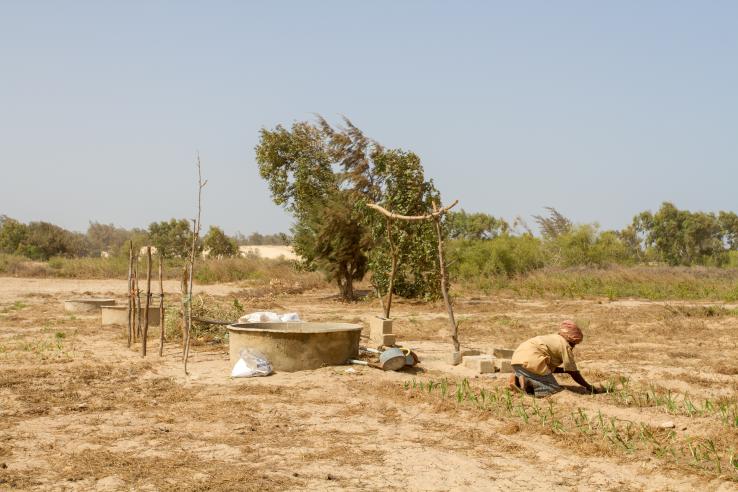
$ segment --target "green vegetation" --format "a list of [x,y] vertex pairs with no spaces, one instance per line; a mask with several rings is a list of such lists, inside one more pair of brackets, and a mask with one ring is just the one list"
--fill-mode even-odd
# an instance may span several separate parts
[[203,241],[205,250],[206,249],[210,257],[218,258],[233,257],[239,255],[238,245],[235,240],[228,237],[219,227],[211,226]]
[[[274,202],[292,213],[296,222],[293,230],[295,251],[303,257],[307,266],[324,272],[329,279],[337,284],[344,300],[354,299],[353,283],[363,278],[372,265],[380,280],[386,276],[387,265],[379,261],[385,248],[378,218],[368,214],[365,204],[370,202],[402,207],[401,211],[431,212],[431,200],[440,198],[432,183],[425,181],[419,158],[414,154],[400,150],[388,150],[368,138],[346,118],[344,128],[333,128],[322,117],[317,123],[297,122],[289,129],[279,125],[272,130],[262,129],[259,143],[256,148],[256,157],[261,177],[268,182]],[[414,289],[412,295],[425,294],[430,287],[436,264],[429,261],[430,236],[419,225],[397,226],[408,239],[402,238],[403,270],[397,283],[398,289]]]
[[[314,287],[323,284],[318,274],[301,270],[296,262],[282,259],[267,259],[254,256],[217,259],[209,258],[200,260],[196,265],[194,279],[200,283],[247,281],[259,285],[275,281],[292,285],[296,284]],[[55,257],[46,262],[36,262],[20,256],[0,254],[0,275],[6,275],[24,277],[46,277],[100,279],[115,278],[126,279],[128,270],[128,259],[123,257],[99,258],[69,258]],[[181,279],[182,269],[181,259],[167,259],[164,263],[164,278],[177,280]]]
[[[575,449],[586,447],[588,454],[609,455],[613,453],[634,456],[651,456],[665,463],[697,470],[708,475],[738,481],[738,455],[736,451],[733,431],[715,435],[679,436],[671,429],[660,428],[604,415],[600,410],[595,414],[580,407],[572,408],[549,399],[543,402],[505,388],[479,389],[472,388],[467,378],[456,382],[412,379],[404,382],[404,388],[408,396],[440,400],[446,404],[474,408],[481,412],[487,412],[504,421],[512,421],[541,433],[556,435],[558,442]],[[620,389],[612,384],[607,388],[610,392],[600,397],[618,401]],[[706,413],[720,415],[723,410],[715,410],[719,405],[707,400],[703,403],[709,407]],[[730,418],[735,415],[735,406],[723,406],[730,416],[723,423],[730,428],[733,424]],[[667,402],[659,407],[668,415],[674,415]],[[679,412],[688,417],[701,417],[699,413]],[[635,398],[642,400],[649,397],[645,392]],[[634,391],[629,391],[626,399],[632,397]]]

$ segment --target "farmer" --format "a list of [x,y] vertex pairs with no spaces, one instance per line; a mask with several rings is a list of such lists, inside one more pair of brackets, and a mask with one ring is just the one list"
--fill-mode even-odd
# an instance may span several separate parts
[[601,390],[591,385],[583,378],[576,365],[573,353],[573,348],[583,340],[583,334],[574,321],[566,320],[561,324],[558,334],[538,336],[523,342],[515,351],[512,357],[511,364],[515,372],[510,378],[510,388],[532,393],[537,397],[545,397],[559,392],[563,390],[552,373],[568,373],[576,383],[593,393],[597,393]]

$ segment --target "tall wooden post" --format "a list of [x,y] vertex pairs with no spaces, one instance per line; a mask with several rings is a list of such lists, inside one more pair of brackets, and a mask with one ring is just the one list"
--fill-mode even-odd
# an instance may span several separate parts
[[[458,338],[458,331],[448,291],[448,278],[443,245],[443,234],[441,222],[443,215],[457,204],[458,204],[458,199],[448,206],[440,209],[434,201],[433,206],[433,213],[424,215],[412,216],[401,215],[387,210],[380,206],[375,204],[367,204],[367,206],[376,210],[385,215],[390,221],[394,219],[408,221],[417,221],[432,220],[436,231],[438,246],[439,267],[441,276],[441,291],[448,312],[450,329],[450,334],[454,347],[455,354],[460,351],[460,346]],[[385,306],[386,313],[390,310]],[[392,249],[396,247],[391,244]],[[395,264],[392,268],[396,268]]]
[[441,214],[438,214],[438,207],[434,201],[433,206],[434,213],[433,218],[434,225],[437,234],[439,262],[441,278],[441,289],[443,298],[448,312],[450,328],[450,333],[454,347],[455,352],[460,352],[460,346],[458,338],[457,326],[454,315],[448,292],[448,280],[443,245],[443,236],[441,222]]
[[130,349],[133,339],[133,323],[132,312],[133,308],[132,285],[133,263],[133,248],[132,241],[130,241],[129,248],[128,280],[127,285],[127,295],[128,301],[127,305],[128,325],[127,344]]
[[142,342],[141,355],[146,357],[147,349],[147,345],[149,321],[149,312],[151,296],[151,274],[152,270],[151,251],[151,246],[147,246],[147,273],[146,280],[147,284],[146,289],[146,293],[144,317],[144,321],[142,335]]
[[158,272],[159,280],[159,308],[160,330],[160,335],[159,356],[163,356],[163,350],[165,338],[165,324],[164,301],[163,276],[163,260],[161,254],[159,254]]

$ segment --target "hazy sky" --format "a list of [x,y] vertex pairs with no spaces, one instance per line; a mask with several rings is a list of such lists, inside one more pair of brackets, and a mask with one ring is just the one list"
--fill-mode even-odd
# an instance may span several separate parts
[[562,2],[261,1],[141,2],[0,0],[0,212],[24,221],[45,220],[83,231],[90,220],[131,227],[173,217],[193,217],[195,204],[195,151],[200,150],[208,183],[204,198],[204,223],[221,225],[230,233],[287,231],[292,219],[271,201],[266,185],[258,175],[254,157],[259,128],[311,118],[318,112],[337,123],[341,113],[385,146],[409,149],[421,156],[427,176],[433,178],[447,201],[458,198],[467,211],[483,211],[508,218],[531,216],[550,204],[577,222],[599,221],[604,227],[623,227],[638,211],[656,208],[666,199],[680,207],[701,210],[738,209],[738,1],[570,1]]

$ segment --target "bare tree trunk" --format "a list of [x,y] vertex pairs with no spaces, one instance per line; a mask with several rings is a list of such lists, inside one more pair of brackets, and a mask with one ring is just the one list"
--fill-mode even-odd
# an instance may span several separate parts
[[151,274],[152,270],[151,251],[151,246],[147,246],[147,275],[146,280],[147,284],[146,289],[146,296],[145,303],[144,320],[142,336],[141,356],[145,357],[147,353],[147,345],[149,321],[149,312],[151,296]]
[[127,307],[128,330],[127,337],[127,345],[130,349],[133,341],[133,330],[132,307],[133,302],[132,291],[133,255],[133,250],[132,241],[130,241],[129,248],[128,276],[127,289],[127,296],[128,300]]
[[441,223],[442,216],[459,203],[457,199],[453,203],[443,208],[439,208],[437,204],[433,202],[433,211],[431,214],[411,216],[401,215],[387,210],[376,204],[367,204],[367,206],[378,211],[390,219],[394,219],[408,221],[414,221],[433,220],[437,236],[439,263],[441,278],[441,290],[449,317],[450,333],[456,353],[460,350],[460,345],[458,339],[458,332],[452,306],[448,292],[448,278],[443,246],[443,233]]
[[163,350],[165,339],[165,323],[164,300],[163,277],[163,259],[160,253],[159,256],[158,268],[159,286],[159,306],[160,328],[160,335],[159,356],[163,356]]
[[187,319],[187,333],[184,351],[184,371],[187,375],[187,367],[190,345],[192,322],[192,289],[197,243],[199,237],[201,222],[201,208],[202,190],[207,183],[207,180],[203,181],[202,178],[200,157],[198,152],[197,161],[198,187],[197,218],[193,220],[193,232],[191,252],[189,260],[188,279],[188,288]]
[[391,268],[386,303],[384,303],[384,317],[389,320],[390,317],[390,313],[395,279],[396,277],[398,262],[398,254],[392,233],[392,218],[387,218],[387,236],[391,257]]
[[[443,298],[448,312],[450,328],[450,333],[456,353],[460,350],[460,346],[458,338],[457,326],[448,292],[448,282],[443,245],[443,236],[441,222],[441,215],[436,215],[433,219],[437,235],[439,263],[441,278],[441,289]],[[433,207],[435,213],[438,209],[437,206],[434,202]]]

